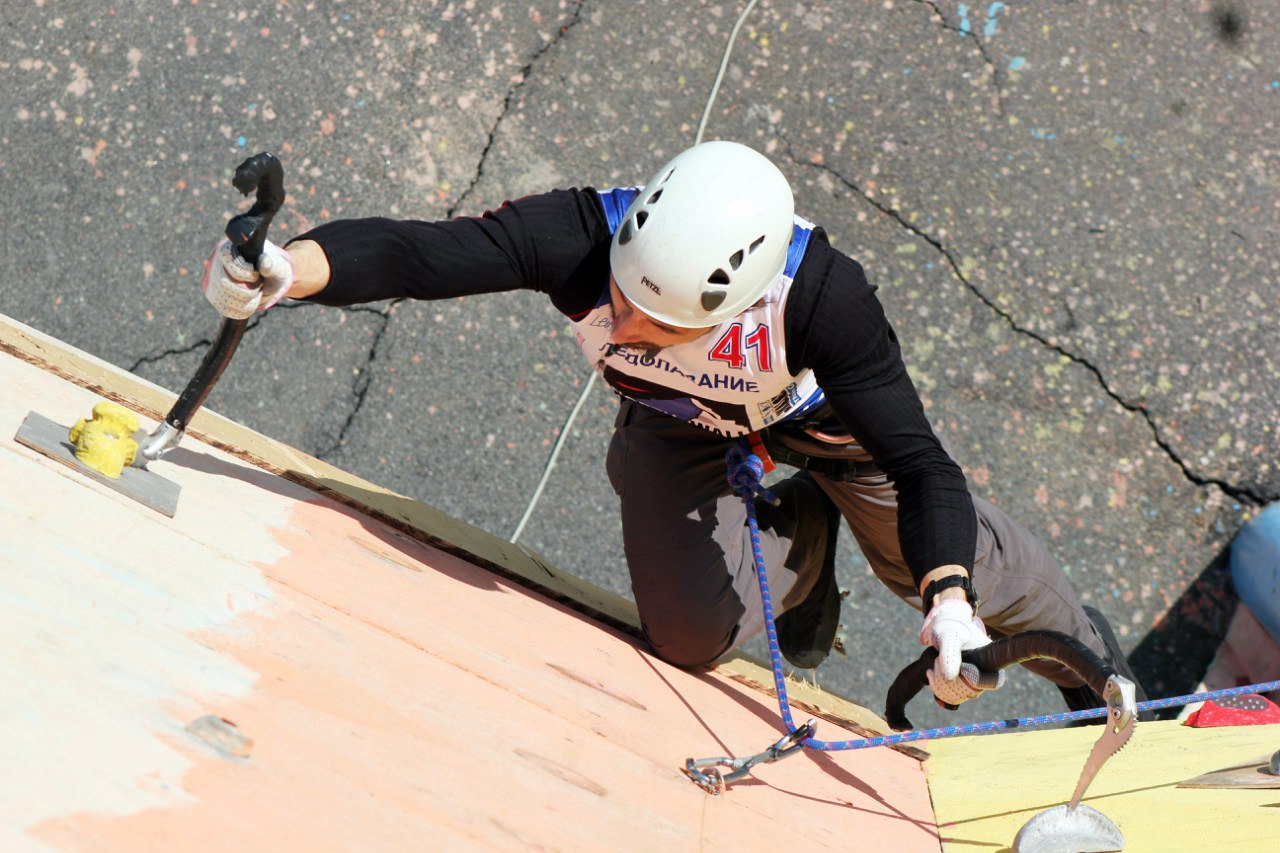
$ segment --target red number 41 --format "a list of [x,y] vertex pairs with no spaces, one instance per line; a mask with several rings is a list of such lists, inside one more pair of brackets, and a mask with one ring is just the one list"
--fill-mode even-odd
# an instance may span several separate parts
[[711,349],[709,355],[710,360],[723,362],[734,369],[742,369],[746,366],[747,358],[746,349],[754,350],[756,360],[761,371],[771,371],[769,336],[769,326],[760,324],[749,334],[744,336],[742,323],[734,323]]

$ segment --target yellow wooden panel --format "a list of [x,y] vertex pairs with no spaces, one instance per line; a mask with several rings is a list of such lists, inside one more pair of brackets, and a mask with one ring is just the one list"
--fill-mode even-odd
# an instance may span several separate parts
[[[1140,723],[1128,744],[1105,764],[1083,800],[1112,819],[1126,836],[1125,853],[1220,853],[1273,853],[1280,840],[1280,790],[1216,790],[1176,788],[1179,781],[1280,749],[1280,725],[1195,729],[1173,721]],[[1009,850],[1019,829],[1038,812],[1069,800],[1098,730],[1095,726],[1047,731],[1033,731],[942,740],[931,743],[926,772],[945,853]]]

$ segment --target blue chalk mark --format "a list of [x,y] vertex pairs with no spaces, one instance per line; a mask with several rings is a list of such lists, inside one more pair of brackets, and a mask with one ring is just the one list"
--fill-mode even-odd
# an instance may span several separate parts
[[1273,90],[1277,90],[1280,89],[1280,80],[1275,80],[1277,81],[1272,81],[1270,85]]
[[1030,132],[1033,138],[1050,141],[1056,139],[1056,134],[1052,132],[1037,128],[1030,130]]
[[968,9],[967,4],[961,3],[958,7],[958,13],[960,17],[960,21],[959,30],[962,35],[968,35],[971,29],[968,14]]
[[1025,57],[1017,56],[1012,59],[1009,64],[1008,69],[1011,72],[1020,70],[1025,66],[1026,62]]
[[996,34],[998,24],[995,16],[1004,8],[1006,4],[1002,2],[992,2],[987,9],[987,17],[988,19],[983,32],[984,36],[991,37]]
[[238,136],[236,141],[238,146],[243,148],[247,144],[247,140],[245,136],[241,135]]

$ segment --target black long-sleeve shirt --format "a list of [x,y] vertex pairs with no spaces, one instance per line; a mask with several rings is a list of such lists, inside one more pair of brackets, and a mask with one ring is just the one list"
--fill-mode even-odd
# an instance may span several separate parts
[[[789,372],[811,369],[836,415],[893,481],[899,501],[899,535],[904,556],[917,582],[931,569],[952,564],[972,569],[976,536],[976,518],[963,473],[938,442],[903,363],[898,340],[860,264],[830,246],[823,230],[816,228],[793,282],[784,317]],[[325,252],[332,272],[329,284],[309,301],[342,306],[393,298],[435,299],[529,288],[548,295],[557,309],[568,317],[580,316],[596,305],[609,279],[610,232],[598,194],[592,189],[569,189],[527,197],[480,216],[433,222],[381,219],[340,220],[324,224],[297,238],[315,241]]]

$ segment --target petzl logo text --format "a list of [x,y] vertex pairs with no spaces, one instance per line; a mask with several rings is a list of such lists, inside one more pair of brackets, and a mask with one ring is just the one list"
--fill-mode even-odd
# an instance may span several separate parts
[[642,275],[642,284],[652,290],[656,294],[661,295],[662,292],[659,286],[646,277]]

